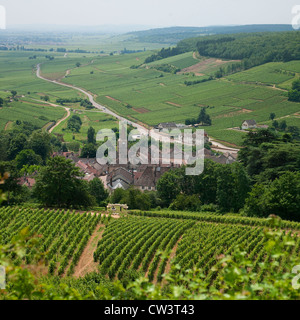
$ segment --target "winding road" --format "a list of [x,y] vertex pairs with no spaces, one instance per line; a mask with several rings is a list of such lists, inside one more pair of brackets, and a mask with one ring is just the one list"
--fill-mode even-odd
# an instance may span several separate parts
[[55,80],[51,80],[46,78],[41,75],[41,71],[40,64],[38,64],[37,67],[37,71],[36,73],[37,77],[45,81],[59,85],[74,89],[86,95],[93,106],[101,111],[114,117],[121,121],[124,121],[131,125],[139,130],[141,134],[147,135],[148,133],[148,129],[139,124],[135,123],[124,118],[96,102],[91,94],[81,88],[68,84]]
[[[47,79],[41,75],[41,64],[37,64],[36,76],[40,79],[52,83],[73,89],[78,91],[86,95],[93,106],[103,112],[116,118],[120,121],[126,122],[130,125],[138,129],[141,135],[149,135],[149,129],[137,123],[131,121],[119,115],[108,109],[104,106],[100,104],[95,101],[93,95],[83,89],[70,84],[64,83],[60,81]],[[214,150],[224,152],[236,153],[240,150],[231,148],[211,140],[216,148],[211,148]],[[152,137],[157,140],[161,139],[163,141],[169,137],[160,133],[156,133]],[[63,118],[56,126],[64,120]]]

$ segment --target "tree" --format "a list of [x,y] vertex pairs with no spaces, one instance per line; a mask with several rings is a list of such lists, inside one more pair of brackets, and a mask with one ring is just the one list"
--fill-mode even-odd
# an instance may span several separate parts
[[295,90],[300,91],[300,79],[295,80],[292,84],[292,90]]
[[9,143],[9,146],[7,151],[7,155],[9,160],[14,160],[18,153],[22,151],[24,148],[27,142],[27,138],[25,134],[23,133],[18,133],[20,134],[15,134],[11,139]]
[[255,132],[253,131],[248,132],[248,133],[244,139],[243,144],[243,146],[247,147],[248,146],[258,146],[263,143],[265,142],[269,142],[276,141],[278,138],[277,134],[273,132],[269,129],[260,129]]
[[98,205],[101,206],[106,199],[107,199],[109,194],[107,190],[105,189],[103,184],[101,180],[98,178],[94,178],[93,180],[89,182],[89,193],[95,198]]
[[71,141],[73,142],[68,143],[68,149],[75,152],[78,152],[80,148],[80,143],[76,141]]
[[11,93],[13,97],[14,99],[17,94],[17,91],[13,90],[12,89]]
[[20,177],[20,173],[18,169],[16,167],[15,163],[11,161],[7,162],[0,162],[0,176],[6,178],[5,183],[5,184],[0,186],[2,190],[6,195],[7,203],[10,204],[14,199],[14,197],[18,195],[21,191],[21,187],[18,182],[18,181]]
[[46,160],[50,157],[52,151],[52,147],[50,141],[51,141],[51,137],[48,133],[42,132],[34,132],[30,137],[30,138],[28,142],[28,149],[32,149],[35,153],[35,154],[40,155],[45,164]]
[[35,187],[34,185],[33,193],[38,200],[44,205],[49,206],[68,207],[72,206],[83,207],[87,207],[94,204],[93,198],[89,195],[87,183],[79,178],[84,176],[71,160],[66,159],[63,157],[55,157],[48,160],[47,165],[41,169],[37,177]]
[[37,165],[41,165],[43,161],[42,160],[41,156],[36,154],[35,153],[33,150],[29,149],[24,149],[26,150],[22,150],[17,156],[15,160],[16,161],[16,165],[19,170],[21,170],[23,166],[28,165],[28,166]]
[[68,148],[65,142],[64,144],[63,142],[61,150],[63,152],[68,152]]
[[95,144],[96,142],[95,133],[95,129],[92,127],[91,126],[88,130],[88,135],[87,133],[88,139],[88,143]]
[[199,200],[199,196],[195,195],[191,195],[191,196],[183,194],[179,194],[176,198],[171,204],[169,208],[172,210],[191,211],[199,211],[201,206],[201,201]]
[[3,107],[4,101],[0,96],[0,108]]
[[292,88],[288,93],[289,101],[298,102],[300,102],[300,79],[296,80],[292,83]]
[[124,191],[122,199],[120,201],[121,203],[125,203],[128,205],[129,209],[133,209],[146,210],[144,211],[150,210],[151,206],[151,203],[149,195],[144,193],[140,190],[133,187],[130,187],[128,190]]
[[299,139],[300,137],[300,131],[299,127],[295,126],[289,126],[287,129],[287,131],[291,134],[293,139]]
[[170,170],[161,177],[158,182],[157,185],[158,194],[161,199],[166,206],[169,206],[171,203],[177,196],[180,192],[180,182],[181,178],[177,171],[173,170]]
[[287,126],[286,120],[284,120],[279,123],[279,128],[284,131],[286,130]]
[[118,188],[112,193],[110,201],[114,204],[122,203],[121,202],[121,201],[124,197],[126,192],[122,188]]
[[272,126],[276,129],[280,128],[279,127],[279,124],[277,120],[274,120],[272,124]]
[[81,66],[81,63],[77,62],[76,65],[77,69],[78,68]]
[[300,91],[296,90],[290,90],[288,93],[288,100],[291,101],[296,102],[300,102]]
[[47,101],[46,102],[50,100],[49,96],[45,95],[47,96],[41,96],[41,100]]
[[79,132],[82,124],[82,122],[79,116],[75,115],[74,115],[68,120],[67,124],[67,128],[73,132]]
[[287,172],[272,182],[268,182],[267,184],[256,184],[250,193],[245,206],[245,213],[249,216],[267,217],[271,214],[279,215],[283,219],[290,219],[300,221],[300,172]]
[[199,124],[201,123],[203,125],[209,125],[209,127],[212,123],[210,116],[207,114],[206,113],[206,108],[202,108],[199,115],[197,120]]
[[81,156],[79,157],[84,158],[95,158],[97,153],[97,149],[95,145],[90,143],[85,145],[84,145],[81,152]]
[[269,116],[270,120],[274,121],[273,120],[275,119],[276,115],[275,113],[270,113],[270,118]]

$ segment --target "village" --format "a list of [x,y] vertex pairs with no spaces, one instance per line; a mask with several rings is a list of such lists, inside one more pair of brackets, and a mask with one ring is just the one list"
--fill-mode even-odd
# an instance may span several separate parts
[[[71,152],[54,152],[51,157],[61,156],[72,161],[80,170],[84,175],[83,180],[90,182],[95,178],[99,178],[103,183],[104,186],[110,193],[119,188],[126,190],[132,186],[143,191],[155,191],[157,183],[164,173],[175,168],[178,168],[182,165],[175,162],[176,157],[174,147],[169,150],[169,155],[170,163],[166,164],[162,151],[159,149],[159,160],[157,164],[151,164],[151,149],[149,146],[148,161],[142,161],[149,164],[138,164],[134,165],[128,162],[127,164],[107,164],[103,165],[99,164],[96,158],[80,158],[79,153]],[[227,148],[215,142],[209,138],[206,132],[204,134],[206,148],[204,148],[204,158],[209,159],[220,164],[230,164],[237,161],[237,150],[232,148]],[[20,179],[20,184],[32,188],[35,183],[34,175],[30,177],[25,176]],[[161,123],[155,128],[161,131],[164,129],[174,129],[179,127],[174,123]],[[256,123],[252,121],[244,121],[243,125]]]

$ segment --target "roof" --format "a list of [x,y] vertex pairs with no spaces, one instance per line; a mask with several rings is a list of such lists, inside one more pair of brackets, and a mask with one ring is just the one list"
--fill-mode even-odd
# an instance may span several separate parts
[[136,182],[135,185],[145,187],[155,187],[155,173],[152,167],[147,167],[140,177]]
[[80,160],[80,162],[79,160],[76,164],[76,166],[84,170],[86,170],[88,167],[85,163]]
[[20,179],[19,177],[18,183],[19,185],[26,186],[29,188],[32,188],[34,186],[36,182],[34,178],[26,177],[21,177]]
[[245,122],[249,125],[256,125],[256,121],[252,119],[253,120],[244,120],[243,124]]
[[121,167],[122,168],[118,168],[110,173],[107,177],[107,185],[113,189],[121,188],[126,189],[132,184],[133,184],[134,180],[133,176],[131,172]]
[[129,188],[130,186],[130,184],[129,184],[124,181],[120,179],[117,179],[119,180],[113,182],[111,187],[113,190],[118,189],[120,188],[125,190]]
[[95,178],[97,177],[93,174],[86,174],[83,178],[83,180],[90,182],[91,181]]
[[161,123],[157,126],[160,126],[164,128],[172,128],[177,127],[177,124],[174,122],[168,122],[166,123]]

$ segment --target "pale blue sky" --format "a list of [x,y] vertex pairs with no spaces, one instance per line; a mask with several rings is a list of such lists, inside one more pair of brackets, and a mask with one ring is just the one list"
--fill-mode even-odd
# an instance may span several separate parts
[[47,24],[88,26],[93,25],[119,25],[124,24],[128,25],[169,26],[199,26],[222,25],[267,24],[291,24],[292,18],[292,7],[296,5],[300,5],[300,0],[63,0],[0,0],[0,4],[6,7],[8,25],[25,24]]

